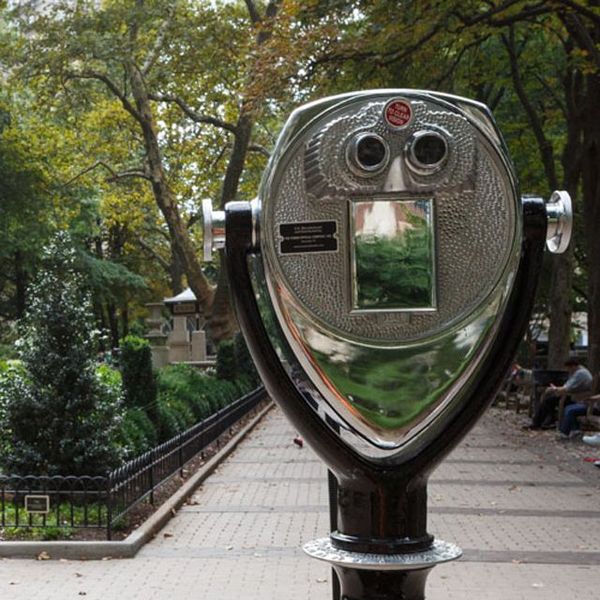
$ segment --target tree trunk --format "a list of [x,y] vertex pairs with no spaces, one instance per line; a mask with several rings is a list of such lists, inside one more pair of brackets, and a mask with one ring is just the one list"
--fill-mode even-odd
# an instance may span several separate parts
[[179,294],[183,291],[183,277],[184,273],[182,267],[178,254],[171,247],[171,254],[168,271],[170,279],[170,285],[173,297]]
[[[573,257],[573,251],[570,247],[565,254],[552,257],[552,272],[550,288],[549,309],[550,328],[548,334],[548,369],[561,369],[570,352],[570,337],[572,306],[571,298]],[[520,68],[515,38],[515,29],[511,25],[507,36],[503,36],[503,41],[508,53],[512,78],[515,90],[526,114],[538,147],[545,176],[549,190],[557,190],[558,184],[553,145],[546,135],[543,122],[538,109],[528,96]],[[574,170],[572,165],[565,165],[566,189],[576,189],[576,181],[570,182],[570,175]],[[565,94],[569,93],[572,83],[571,77],[567,76],[563,82]],[[574,145],[578,139],[573,136],[573,125],[570,130],[569,142]],[[568,155],[564,153],[562,162]]]
[[571,299],[571,293],[573,274],[573,249],[572,244],[564,254],[552,256],[552,271],[549,304],[550,312],[550,326],[548,334],[548,350],[547,369],[564,369],[564,363],[568,359],[570,351],[572,304]]
[[162,161],[154,117],[143,78],[139,70],[135,65],[130,63],[127,67],[128,77],[138,113],[138,120],[142,129],[148,168],[154,197],[168,227],[173,250],[177,253],[187,277],[189,285],[206,314],[210,313],[214,296],[214,291],[201,269],[201,265],[178,208],[176,199],[168,183]]
[[[233,148],[228,164],[221,193],[220,206],[223,207],[228,202],[235,200],[246,158],[256,114],[258,100],[246,98],[242,104],[236,127],[236,133]],[[219,279],[212,312],[208,324],[212,337],[215,342],[232,337],[238,329],[237,320],[231,302],[226,270],[222,266],[219,272]],[[260,22],[261,26],[256,37],[256,43],[259,48],[268,41],[272,34],[271,25],[278,11],[278,1],[271,0],[266,7],[264,20],[256,11],[251,11],[250,18],[256,23]],[[255,68],[251,68],[248,80],[252,82],[256,75]]]
[[[574,250],[575,240],[573,240],[565,254],[552,256],[552,274],[549,305],[550,311],[550,323],[548,353],[548,369],[563,369],[570,352],[572,313],[572,292],[574,265]],[[579,91],[581,81],[577,73],[570,71],[565,77],[563,83],[566,98],[572,98],[567,102],[569,118],[567,120],[567,139],[562,157],[563,177],[563,183],[562,187],[568,191],[574,202],[577,196],[578,186],[581,175],[581,160],[582,150],[581,125],[578,116],[578,107],[572,102]]]
[[584,133],[584,151],[582,169],[583,212],[588,274],[588,334],[589,338],[588,355],[588,366],[593,373],[600,371],[600,235],[598,231],[600,220],[600,108],[598,101],[600,94],[600,76],[596,73],[588,76],[586,111]]
[[[241,176],[244,168],[245,160],[253,126],[253,120],[250,114],[244,114],[244,106],[236,126],[236,134],[231,156],[228,165],[222,189],[220,206],[224,207],[227,202],[235,200]],[[231,338],[239,328],[230,298],[228,277],[223,262],[223,254],[220,253],[221,268],[219,270],[219,277],[211,315],[208,323],[208,327],[212,339],[217,343],[222,340]]]

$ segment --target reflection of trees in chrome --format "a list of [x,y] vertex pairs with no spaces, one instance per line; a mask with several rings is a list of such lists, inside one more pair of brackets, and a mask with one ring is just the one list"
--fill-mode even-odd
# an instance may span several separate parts
[[384,429],[396,429],[407,425],[421,413],[431,407],[460,374],[467,363],[474,347],[457,344],[458,336],[452,336],[441,343],[416,355],[412,349],[398,350],[391,356],[388,350],[368,350],[354,360],[345,364],[332,364],[325,356],[317,354],[317,361],[328,377],[342,394],[351,400],[352,405],[367,419],[375,425]]
[[403,233],[392,238],[373,236],[361,236],[357,241],[355,251],[356,260],[358,308],[414,308],[432,306],[432,234],[427,220],[413,214],[407,217],[411,227],[406,227]]

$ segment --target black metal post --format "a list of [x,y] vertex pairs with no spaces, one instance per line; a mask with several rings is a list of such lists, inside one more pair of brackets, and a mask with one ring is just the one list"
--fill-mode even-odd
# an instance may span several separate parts
[[290,379],[280,362],[261,320],[248,271],[247,256],[252,247],[252,214],[248,203],[229,203],[227,213],[226,257],[230,280],[237,282],[232,291],[240,324],[266,387],[274,399],[278,401],[288,417],[333,473],[335,484],[330,480],[330,492],[337,486],[335,515],[331,514],[331,521],[335,528],[329,539],[317,540],[304,547],[309,554],[332,563],[340,585],[339,592],[333,583],[333,594],[339,593],[341,600],[424,600],[426,576],[435,564],[456,558],[461,553],[454,545],[436,541],[427,531],[427,479],[430,472],[460,441],[487,407],[499,386],[525,329],[532,304],[543,252],[546,226],[544,201],[529,199],[523,205],[525,229],[522,257],[512,293],[500,324],[494,352],[490,352],[475,382],[471,382],[468,401],[463,403],[463,409],[449,417],[434,439],[413,455],[396,464],[377,463],[360,456],[342,442],[332,427],[326,426]]
[[106,530],[107,536],[107,540],[111,541],[112,533],[112,487],[113,479],[110,473],[106,479],[106,508],[107,516],[106,514],[107,521]]
[[412,570],[393,570],[385,571],[350,568],[335,566],[334,568],[340,582],[341,600],[424,600],[426,580],[431,568]]

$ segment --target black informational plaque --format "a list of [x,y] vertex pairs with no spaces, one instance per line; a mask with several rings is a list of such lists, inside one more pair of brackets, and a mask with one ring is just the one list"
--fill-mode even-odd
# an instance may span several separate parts
[[30,513],[35,514],[45,514],[49,513],[50,509],[50,500],[49,495],[35,494],[30,495],[26,495],[24,498],[25,510]]
[[336,237],[337,227],[337,221],[314,221],[312,222],[289,223],[280,225],[280,234],[282,238],[280,245],[280,251],[283,254],[325,252],[336,252],[338,249],[338,242]]

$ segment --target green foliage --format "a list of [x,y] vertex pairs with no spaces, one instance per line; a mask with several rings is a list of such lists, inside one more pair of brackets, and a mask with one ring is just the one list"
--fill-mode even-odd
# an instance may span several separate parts
[[234,344],[233,340],[224,340],[218,345],[216,363],[216,373],[218,379],[229,380],[234,380],[238,373],[235,354]]
[[219,380],[235,382],[241,380],[255,387],[260,383],[260,379],[256,370],[251,356],[241,333],[237,333],[233,339],[222,341],[219,345],[217,351],[216,376]]
[[187,428],[231,403],[242,395],[249,392],[253,387],[252,383],[246,378],[240,378],[234,381],[219,379],[202,372],[190,365],[177,364],[165,367],[159,371],[158,382],[159,393],[156,407],[148,412],[158,428],[160,441],[163,441]]
[[152,358],[150,344],[146,339],[130,335],[120,340],[120,361],[126,404],[129,408],[151,406],[155,404],[157,395],[156,377],[152,367]]
[[90,306],[90,299],[75,268],[76,256],[68,234],[59,234],[45,249],[43,267],[32,289],[31,303],[22,326],[22,334],[17,345],[23,369],[8,369],[9,376],[0,380],[5,417],[0,424],[0,439],[4,440],[7,451],[1,458],[3,470],[19,474],[54,475],[89,475],[104,474],[119,462],[121,455],[117,442],[122,400],[120,392],[110,380],[110,374],[105,370],[98,373],[95,368],[95,332]]
[[0,93],[0,316],[11,319],[22,316],[25,306],[25,296],[27,284],[37,262],[40,251],[52,228],[50,198],[46,191],[47,181],[41,166],[31,154],[29,144],[11,117],[12,109],[3,102],[4,94]]
[[81,526],[91,523],[100,522],[106,517],[106,506],[99,504],[88,504],[81,506],[67,502],[51,506],[50,512],[46,515],[31,513],[27,513],[22,506],[18,507],[18,516],[21,523],[26,520],[32,527],[26,529],[18,527],[13,527],[17,519],[17,508],[14,502],[6,501],[3,505],[0,499],[0,508],[5,518],[6,526],[1,532],[1,539],[8,540],[52,540],[67,539],[73,536],[74,530],[63,525],[72,519],[74,524]]
[[0,361],[13,359],[17,357],[16,349],[12,345],[0,343]]
[[257,371],[253,360],[242,334],[239,331],[234,337],[234,352],[237,369],[240,377],[246,377],[253,386],[258,386],[260,382],[260,378]]
[[158,444],[158,433],[155,426],[146,413],[144,409],[135,407],[133,408],[128,408],[125,412],[121,426],[120,438],[125,449],[125,459],[128,460],[148,450]]
[[408,222],[413,225],[414,229],[410,229],[403,234],[392,238],[376,236],[360,236],[356,249],[358,292],[358,298],[361,308],[383,307],[403,308],[426,307],[431,305],[433,268],[433,257],[431,233],[425,219],[412,215]]

